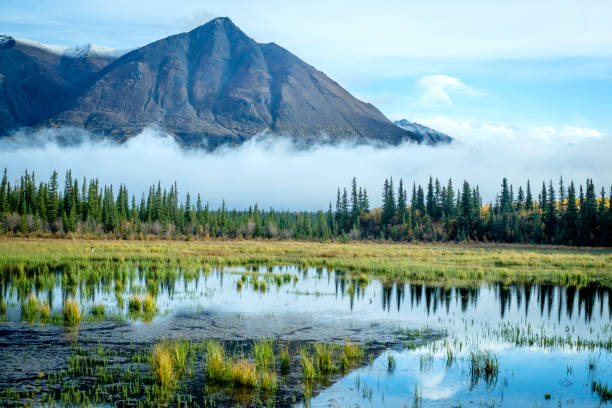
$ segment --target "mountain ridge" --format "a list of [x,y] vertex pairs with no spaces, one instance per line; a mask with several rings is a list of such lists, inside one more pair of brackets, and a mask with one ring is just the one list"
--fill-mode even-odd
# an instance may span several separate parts
[[[395,145],[407,140],[432,144],[450,141],[446,139],[435,140],[396,126],[371,104],[360,101],[326,75],[275,43],[260,44],[246,35],[227,17],[215,19],[188,32],[172,35],[126,53],[115,59],[87,58],[82,60],[97,62],[96,69],[86,70],[81,81],[59,91],[65,96],[56,99],[44,118],[37,125],[53,126],[74,126],[123,142],[147,126],[154,125],[174,135],[183,146],[212,149],[222,145],[238,145],[257,134],[268,133],[290,136],[300,144],[308,146],[325,140],[331,143],[349,141]],[[0,116],[4,106],[0,97]],[[4,70],[0,63],[0,76]]]

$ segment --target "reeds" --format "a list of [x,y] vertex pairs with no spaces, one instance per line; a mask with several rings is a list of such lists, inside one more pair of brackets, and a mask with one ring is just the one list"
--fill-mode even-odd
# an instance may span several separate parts
[[156,344],[151,359],[151,365],[154,376],[157,382],[162,388],[164,390],[168,390],[174,387],[176,381],[171,354],[168,348],[161,344]]
[[142,301],[142,310],[145,314],[149,314],[150,315],[155,313],[156,309],[155,302],[153,296],[150,294],[146,294]]
[[207,341],[205,347],[207,355],[206,358],[206,376],[210,381],[224,383],[231,380],[231,374],[225,354],[225,348],[221,343],[214,341]]
[[314,380],[316,376],[316,372],[315,365],[311,356],[309,352],[306,347],[301,347],[299,351],[301,368],[303,376],[305,382],[310,382]]
[[290,371],[290,356],[288,346],[284,346],[286,347],[281,348],[280,361],[280,367],[281,373],[287,375]]
[[335,366],[333,362],[333,357],[334,345],[327,343],[315,343],[314,348],[316,359],[318,371],[319,375],[326,375],[331,374],[335,370]]
[[253,387],[257,387],[257,376],[256,365],[244,358],[240,358],[230,364],[230,369],[229,369],[231,377],[234,383],[241,386]]
[[37,320],[39,312],[39,303],[37,298],[34,294],[30,294],[27,299],[22,305],[21,312],[22,320],[29,322],[34,322]]
[[64,325],[69,326],[77,326],[80,322],[81,318],[81,314],[77,302],[69,299],[65,301],[63,311],[63,319]]
[[131,313],[135,314],[140,313],[140,312],[142,308],[142,304],[140,299],[137,295],[133,294],[130,298],[128,304],[128,308]]
[[473,386],[482,378],[487,385],[488,386],[495,385],[497,381],[499,368],[497,356],[490,352],[486,351],[477,351],[470,354],[470,370],[472,386]]
[[95,318],[100,318],[104,317],[105,313],[105,305],[103,304],[96,304],[92,306],[91,313]]
[[256,341],[253,346],[256,364],[259,370],[267,370],[274,367],[274,356],[273,345],[272,341],[268,340]]

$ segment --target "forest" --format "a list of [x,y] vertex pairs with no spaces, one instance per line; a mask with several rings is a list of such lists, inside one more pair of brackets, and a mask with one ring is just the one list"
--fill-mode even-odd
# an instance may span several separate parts
[[66,236],[135,239],[159,238],[166,239],[262,239],[334,241],[363,240],[389,240],[403,242],[482,242],[552,244],[579,246],[612,246],[612,210],[610,206],[612,187],[607,195],[603,187],[598,195],[593,180],[587,179],[584,185],[571,181],[566,185],[563,178],[534,187],[527,181],[526,185],[515,187],[504,178],[494,202],[483,203],[478,186],[471,186],[466,180],[456,189],[451,179],[445,184],[431,177],[425,187],[414,183],[408,188],[400,178],[396,188],[393,179],[384,180],[382,191],[382,207],[371,208],[368,193],[354,178],[348,188],[338,188],[334,205],[330,202],[327,211],[281,211],[260,209],[257,204],[243,210],[227,209],[224,201],[220,208],[212,209],[199,195],[185,194],[184,200],[180,200],[177,183],[164,189],[159,182],[138,198],[129,194],[127,186],[101,185],[98,179],[80,180],[67,171],[62,186],[55,170],[49,180],[37,182],[34,174],[27,171],[11,185],[5,168],[0,189],[1,232],[6,236]]

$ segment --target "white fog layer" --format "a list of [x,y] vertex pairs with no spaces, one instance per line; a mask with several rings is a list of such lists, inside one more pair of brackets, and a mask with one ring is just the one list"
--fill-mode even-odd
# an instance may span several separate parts
[[47,179],[55,168],[62,179],[67,169],[72,169],[73,177],[98,178],[102,184],[126,184],[130,193],[139,197],[150,185],[159,181],[167,187],[176,180],[182,197],[187,192],[202,194],[202,199],[217,208],[224,198],[229,208],[245,208],[257,202],[261,208],[318,210],[327,208],[330,202],[335,202],[337,186],[350,186],[352,177],[357,177],[359,184],[367,189],[372,205],[379,205],[382,185],[386,177],[393,177],[395,186],[401,177],[411,192],[413,180],[425,186],[430,175],[438,177],[444,184],[451,176],[456,189],[465,178],[472,184],[478,184],[485,201],[494,200],[503,176],[515,185],[524,184],[530,176],[534,197],[540,191],[542,181],[553,178],[556,186],[559,176],[582,183],[587,178],[593,178],[599,193],[602,185],[609,191],[612,174],[609,164],[612,142],[610,137],[579,138],[572,142],[533,137],[523,133],[510,137],[477,137],[478,142],[457,141],[449,145],[433,147],[406,143],[400,146],[384,148],[346,145],[317,147],[306,151],[296,150],[285,138],[256,139],[236,148],[207,152],[182,150],[171,136],[149,128],[122,145],[105,142],[86,141],[77,146],[66,146],[56,140],[75,138],[81,132],[73,129],[41,130],[36,135],[22,133],[0,140],[0,166],[7,167],[11,184],[27,170],[35,172],[37,182]]

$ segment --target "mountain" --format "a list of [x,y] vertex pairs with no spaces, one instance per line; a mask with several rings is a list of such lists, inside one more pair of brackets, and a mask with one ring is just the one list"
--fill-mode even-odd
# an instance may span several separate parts
[[92,45],[76,47],[53,46],[0,34],[0,135],[16,127],[37,125],[46,120],[56,104],[75,93],[96,73],[120,56],[123,52]]
[[223,144],[238,145],[257,134],[268,133],[290,136],[301,145],[329,142],[353,141],[363,143],[397,144],[407,140],[434,144],[440,141],[396,126],[371,104],[360,101],[327,76],[278,45],[258,43],[246,35],[227,18],[217,18],[189,32],[171,36],[124,54],[94,47],[71,48],[36,46],[31,42],[7,39],[0,48],[0,134],[19,126],[73,126],[86,129],[121,142],[150,125],[156,126],[174,135],[181,145],[211,149]]
[[449,136],[443,133],[436,130],[420,124],[413,122],[411,122],[405,119],[401,119],[401,120],[393,122],[394,124],[403,129],[417,135],[424,141],[429,144],[444,143],[450,143],[453,139]]

